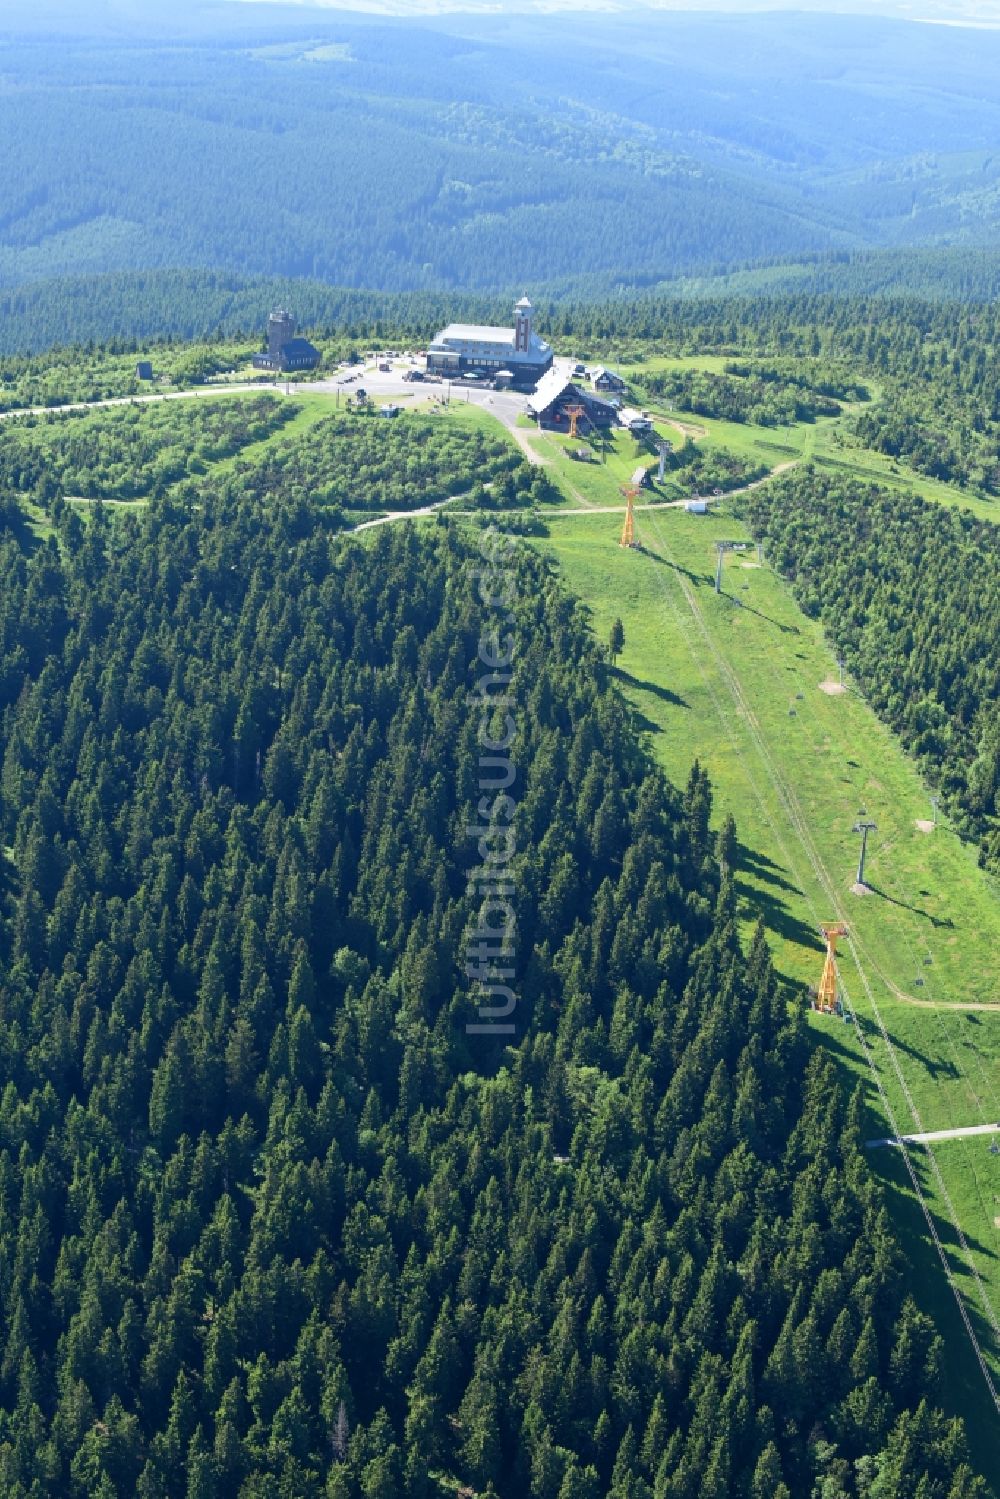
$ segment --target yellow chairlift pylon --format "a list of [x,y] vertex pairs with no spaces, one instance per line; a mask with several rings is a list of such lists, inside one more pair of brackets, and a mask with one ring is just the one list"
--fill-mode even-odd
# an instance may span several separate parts
[[580,403],[573,405],[569,405],[564,408],[566,414],[570,419],[570,426],[568,435],[570,439],[576,439],[578,435],[578,423],[581,417],[586,416],[587,412],[586,407]]
[[816,996],[814,1008],[821,1013],[839,1013],[840,1008],[838,971],[836,961],[836,948],[837,938],[849,935],[848,927],[842,923],[821,924],[820,930],[826,941],[827,951],[823,970]]
[[637,546],[635,534],[634,509],[634,499],[641,491],[637,486],[624,486],[621,491],[626,499],[626,514],[619,547],[626,548],[633,548]]

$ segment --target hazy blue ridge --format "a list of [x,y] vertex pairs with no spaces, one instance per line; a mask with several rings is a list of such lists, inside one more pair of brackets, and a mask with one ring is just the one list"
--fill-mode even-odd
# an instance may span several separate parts
[[1000,35],[861,17],[776,14],[729,16],[644,12],[579,16],[449,16],[415,23],[288,7],[228,5],[181,15],[169,36],[161,7],[141,21],[128,7],[73,18],[73,28],[4,21],[0,121],[12,173],[0,209],[0,290],[59,277],[197,266],[248,277],[277,276],[393,291],[507,292],[513,286],[606,293],[742,267],[891,248],[990,246],[1000,223]]

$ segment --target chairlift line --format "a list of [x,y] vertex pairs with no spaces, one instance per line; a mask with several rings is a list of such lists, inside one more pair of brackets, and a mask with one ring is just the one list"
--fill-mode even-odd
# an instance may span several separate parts
[[[942,1175],[940,1168],[932,1149],[928,1145],[927,1152],[931,1164],[938,1190],[946,1207],[958,1240],[963,1250],[966,1262],[976,1283],[979,1297],[985,1311],[986,1318],[992,1329],[1000,1350],[1000,1324],[971,1253],[955,1207]],[[918,1132],[924,1132],[921,1119],[901,1069],[896,1050],[892,1043],[884,1023],[865,971],[859,959],[859,939],[852,932],[851,941],[855,962],[882,1036],[901,1090],[914,1120],[918,1126]],[[802,818],[793,816],[791,808],[791,792],[786,800],[782,795],[781,787],[773,776],[772,783],[786,804],[786,808],[793,820],[793,824],[798,823],[799,836],[811,864],[820,881],[830,892],[834,899],[836,898],[825,872],[813,856],[811,841]],[[877,964],[865,954],[866,960],[886,983]],[[997,1403],[996,1390],[990,1378],[989,1383],[995,1403]],[[977,1356],[985,1370],[978,1341],[976,1341]],[[858,810],[860,818],[867,818],[867,809],[863,807]],[[887,1106],[879,1079],[875,1078]],[[867,823],[868,831],[875,828],[875,823]],[[969,1325],[963,1304],[963,1320]],[[954,1281],[950,1279],[953,1289],[958,1294]],[[964,1073],[959,1065],[959,1074],[964,1077]],[[863,1034],[857,1026],[859,1035],[864,1040]],[[975,1092],[965,1079],[975,1097]],[[765,752],[761,744],[762,756]],[[771,757],[766,756],[768,764]],[[860,823],[856,830],[861,830]],[[887,1118],[892,1116],[887,1111]],[[747,720],[752,729],[748,715]],[[910,947],[908,940],[906,945]]]
[[[955,1044],[944,1022],[943,1011],[947,1007],[941,1004],[929,1006],[935,1009],[938,1027],[946,1050],[951,1054],[958,1075],[962,1080],[984,1119],[988,1116],[980,1094],[978,1085],[974,1085],[970,1073],[964,1068]],[[975,1058],[980,1083],[990,1095],[996,1107],[996,1113],[1000,1115],[1000,1096],[993,1084],[979,1052],[975,1048],[973,1054]],[[902,939],[912,961],[916,964],[917,953],[905,927],[901,933]],[[923,966],[932,966],[933,960],[927,947],[925,938],[921,937],[918,945],[924,947]],[[882,844],[883,853],[887,853],[899,835],[895,834]],[[888,884],[892,885],[892,867],[889,863],[885,872],[885,878]],[[863,805],[858,808],[859,819],[868,818],[867,808]],[[888,986],[888,982],[874,961],[869,959],[876,972]],[[918,977],[913,983],[925,988],[925,981]],[[841,655],[838,659],[838,665],[843,669],[846,663]],[[974,1162],[972,1166],[974,1177],[976,1173]]]
[[[737,677],[723,657],[709,631],[696,600],[679,577],[679,584],[695,621],[747,727],[772,788],[791,825],[820,887],[826,890],[836,911],[840,905],[838,894],[819,861],[801,813],[794,806],[793,794],[784,786],[761,735]],[[962,1294],[947,1259],[941,1240],[908,1151],[902,1148],[911,1183],[974,1352],[996,1410],[1000,1415],[1000,1398]],[[975,1282],[990,1325],[1000,1348],[1000,1326],[986,1292],[932,1149],[926,1148],[941,1196]],[[851,945],[855,963],[900,1086],[915,1121],[921,1122],[860,958],[860,943],[852,938]],[[848,1017],[854,1020],[855,1029],[891,1128],[898,1135],[895,1117],[868,1043],[838,970],[838,977]],[[730,730],[730,738],[764,818],[770,826],[790,868],[795,867],[787,846],[766,805],[742,749]],[[730,718],[722,710],[716,693],[702,671],[703,678],[721,722],[728,725]],[[648,517],[668,560],[677,567],[654,516]],[[805,895],[815,920],[819,920],[813,898]],[[670,604],[676,619],[678,613],[671,598]]]
[[[940,1195],[947,1208],[955,1233],[964,1252],[966,1262],[976,1283],[979,1295],[989,1323],[997,1340],[998,1349],[1000,1349],[1000,1325],[970,1250],[956,1210],[932,1149],[928,1146],[927,1151]],[[918,1126],[918,1132],[923,1132],[922,1122],[901,1069],[896,1050],[892,1043],[884,1023],[865,971],[859,959],[860,941],[852,932],[851,943],[856,965],[881,1033],[901,1090],[914,1120]],[[828,889],[833,899],[837,900],[825,872],[813,856],[811,840],[801,817],[794,818],[791,808],[790,793],[789,800],[782,797],[793,823],[798,822],[799,836],[810,862],[822,885]],[[866,960],[886,983],[877,964],[865,954]],[[863,819],[867,818],[867,809],[862,806],[859,810],[859,817]],[[781,787],[773,776],[772,782],[781,797]],[[995,1402],[997,1398],[995,1388],[990,1378],[990,1388]],[[880,1093],[884,1095],[879,1079],[876,1077]],[[976,1341],[977,1358],[982,1353]],[[875,823],[868,823],[868,831],[875,827]],[[968,1319],[964,1315],[965,1310],[963,1305],[963,1317],[968,1326]],[[951,1280],[952,1288],[956,1290],[955,1283]],[[960,1075],[965,1076],[959,1066]],[[748,714],[747,721],[752,728]],[[859,1036],[863,1036],[858,1026]],[[764,748],[761,744],[761,752],[764,753]],[[770,764],[770,756],[766,760]],[[983,1362],[980,1356],[981,1366]]]

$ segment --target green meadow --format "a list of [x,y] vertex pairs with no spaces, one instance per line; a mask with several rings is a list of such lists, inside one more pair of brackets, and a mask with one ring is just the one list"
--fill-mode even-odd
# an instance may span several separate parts
[[[917,770],[850,683],[840,693],[835,657],[818,624],[803,616],[785,585],[757,555],[740,520],[727,505],[704,517],[669,509],[637,512],[639,551],[619,548],[620,516],[549,513],[546,546],[566,585],[589,609],[596,637],[605,642],[616,616],[624,625],[625,646],[615,670],[655,758],[675,782],[683,782],[695,757],[708,769],[714,785],[716,821],[732,811],[740,839],[737,887],[745,931],[762,915],[788,992],[848,1077],[864,1086],[871,1134],[918,1131],[1000,1121],[1000,996],[994,963],[1000,948],[1000,892],[977,866],[975,851],[944,824],[925,832],[934,812]],[[945,1186],[993,1307],[1000,1308],[1000,1161],[983,1138],[934,1146]],[[946,1280],[928,1259],[927,1227],[899,1177],[900,1153],[883,1149],[871,1158],[885,1176],[933,1304],[956,1352],[964,1336]],[[808,1010],[808,989],[819,980],[824,953],[818,925],[840,919],[852,933],[840,946],[845,995],[871,1050],[870,1068],[854,1025]],[[876,823],[865,872],[872,894],[852,894],[861,839],[852,829],[861,815]],[[948,1208],[928,1168],[929,1196],[945,1240],[955,1239]],[[962,1388],[968,1401],[979,1401],[981,1378],[962,1352]],[[725,553],[721,594],[714,588],[719,540],[742,542],[745,549]],[[949,1251],[955,1273],[973,1283],[958,1242]]]
[[[765,427],[703,416],[679,410],[649,395],[643,406],[669,426],[664,435],[685,432],[697,440],[723,446],[748,460],[767,463],[772,468],[784,463],[807,461],[854,477],[894,488],[906,488],[934,502],[968,509],[981,519],[1000,522],[1000,501],[983,498],[960,487],[919,474],[905,463],[859,445],[846,431],[847,420],[863,408],[857,403],[843,402],[840,417],[819,417],[815,421]],[[643,373],[669,368],[718,371],[728,361],[698,357],[652,360],[627,372],[640,383]],[[873,391],[873,400],[878,400],[878,391]]]

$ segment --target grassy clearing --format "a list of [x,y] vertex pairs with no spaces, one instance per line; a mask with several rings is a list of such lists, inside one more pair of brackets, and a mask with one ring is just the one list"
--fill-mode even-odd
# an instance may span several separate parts
[[[815,831],[825,865],[851,905],[851,917],[894,982],[915,998],[945,997],[952,1002],[1000,1000],[987,965],[966,963],[966,944],[989,938],[1000,948],[1000,911],[972,851],[943,826],[928,836],[915,823],[931,815],[927,790],[891,735],[854,692],[830,696],[818,684],[837,677],[837,668],[819,625],[804,618],[782,582],[748,550],[726,556],[722,598],[713,591],[716,539],[747,537],[741,523],[725,512],[696,518],[678,510],[640,516],[640,536],[648,553],[637,556],[617,548],[618,522],[614,516],[550,518],[551,542],[569,586],[591,606],[596,632],[604,638],[616,613],[625,622],[623,681],[651,733],[654,751],[674,779],[683,778],[696,755],[708,766],[749,847],[768,854],[786,877],[798,873],[795,891],[785,890],[769,872],[747,873],[747,890],[767,902],[778,945],[779,968],[801,983],[815,977],[817,945],[807,907],[814,902],[821,920],[830,900],[803,855],[787,870],[780,845],[782,796],[769,785],[777,757]],[[884,893],[862,901],[848,895],[859,844],[851,829],[862,807],[880,825],[870,844],[868,877]],[[769,753],[765,759],[712,649],[738,678]],[[697,626],[699,615],[710,633],[707,640]]]
[[[868,1038],[883,1086],[900,1129],[941,1128],[1000,1120],[1000,1012],[966,1008],[1000,1002],[994,966],[1000,943],[998,890],[977,867],[974,851],[943,826],[927,834],[915,825],[930,816],[927,788],[892,736],[854,691],[829,696],[819,685],[837,678],[837,667],[819,626],[802,615],[784,584],[748,550],[726,556],[723,596],[714,594],[715,540],[747,537],[740,522],[726,512],[700,517],[664,510],[639,516],[641,554],[619,549],[615,516],[551,516],[546,547],[557,560],[566,583],[590,608],[597,637],[606,640],[613,618],[620,615],[626,632],[620,679],[656,757],[675,781],[684,779],[695,756],[709,769],[716,791],[716,816],[733,811],[742,843],[737,885],[746,924],[760,912],[768,925],[778,970],[804,1001],[803,986],[817,982],[822,962],[819,921],[847,919],[861,965],[845,943],[842,968],[848,994]],[[987,1208],[1000,1193],[1000,1161],[980,1139],[941,1153],[942,1171],[964,1230],[981,1247],[975,1252],[995,1307],[1000,1308],[1000,1238]],[[873,1136],[888,1130],[854,1027],[810,1014],[810,1022],[848,1074],[866,1085]],[[868,879],[877,892],[864,898],[850,894],[860,841],[851,829],[862,808],[879,827],[869,846]],[[894,1045],[890,1054],[878,1030],[862,971]],[[963,1334],[952,1306],[949,1327],[950,1347],[958,1352]],[[891,1151],[872,1157],[879,1172],[895,1170]],[[940,1010],[902,1001],[896,993],[940,1005]],[[909,1236],[918,1229],[904,1213],[900,1219]]]
[[[701,441],[721,444],[744,457],[772,464],[793,459],[806,460],[891,487],[905,487],[934,502],[969,509],[979,518],[1000,523],[1000,501],[981,498],[953,485],[921,475],[906,464],[856,444],[845,432],[846,421],[863,407],[858,403],[842,402],[843,416],[787,426],[764,427],[704,417],[674,408],[653,396],[647,398],[647,409]],[[641,387],[644,375],[684,369],[721,373],[732,356],[686,355],[682,356],[655,356],[622,369],[627,378]],[[878,404],[881,392],[876,382],[869,382],[872,400],[864,405]]]
[[[624,505],[620,487],[628,485],[637,469],[655,465],[656,457],[645,444],[637,442],[629,433],[619,430],[608,433],[604,440],[582,436],[572,440],[561,434],[536,429],[529,443],[550,470],[550,475],[568,497],[581,506]],[[590,453],[590,461],[581,461],[572,455],[579,450]]]

